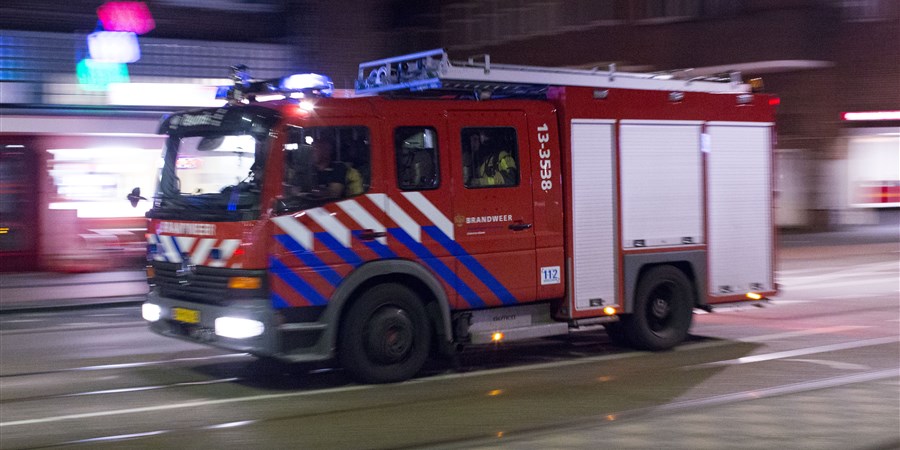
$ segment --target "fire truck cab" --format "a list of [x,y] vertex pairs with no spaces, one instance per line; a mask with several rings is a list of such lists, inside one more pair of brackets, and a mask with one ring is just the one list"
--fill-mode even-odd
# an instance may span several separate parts
[[683,80],[664,75],[497,65],[487,60],[452,63],[442,49],[361,64],[356,94],[340,98],[326,78],[311,73],[260,82],[238,75],[227,106],[176,113],[163,119],[159,132],[167,136],[160,181],[148,218],[148,276],[152,287],[142,311],[153,331],[168,336],[292,362],[337,359],[355,378],[367,382],[394,382],[414,376],[431,353],[451,353],[461,346],[561,334],[601,323],[616,342],[652,350],[671,349],[688,335],[693,309],[765,298],[774,293],[771,159],[775,102],[733,78]]

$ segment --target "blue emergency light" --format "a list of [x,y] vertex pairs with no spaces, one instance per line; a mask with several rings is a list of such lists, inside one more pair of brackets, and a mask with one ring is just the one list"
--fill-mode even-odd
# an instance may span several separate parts
[[323,96],[328,97],[333,94],[333,83],[329,77],[323,75],[312,73],[296,74],[281,79],[280,86],[282,90],[290,92],[314,90],[319,92]]
[[227,99],[231,101],[255,101],[262,102],[264,98],[273,99],[316,97],[332,97],[335,86],[329,77],[315,73],[297,74],[270,80],[250,80],[245,66],[239,66],[231,69],[236,70],[240,67],[241,77],[232,76],[236,83],[232,86],[218,86],[216,95],[216,99]]

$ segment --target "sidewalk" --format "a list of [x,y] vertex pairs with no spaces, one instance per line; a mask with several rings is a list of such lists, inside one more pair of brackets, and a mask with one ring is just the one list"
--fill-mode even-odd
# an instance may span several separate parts
[[123,270],[123,271],[71,274],[44,272],[0,274],[0,312],[5,312],[54,308],[67,308],[87,306],[115,304],[137,304],[143,301],[148,291],[148,287],[145,270]]

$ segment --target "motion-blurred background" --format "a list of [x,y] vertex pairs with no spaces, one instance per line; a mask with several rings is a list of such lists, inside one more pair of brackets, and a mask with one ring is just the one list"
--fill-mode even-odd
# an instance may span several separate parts
[[898,222],[900,203],[900,4],[894,0],[320,0],[149,0],[142,2],[87,0],[6,0],[0,4],[0,271],[48,271],[77,272],[141,268],[144,251],[144,215],[149,201],[134,209],[124,198],[137,185],[145,193],[153,193],[162,139],[154,134],[161,115],[185,107],[216,105],[215,86],[228,84],[229,67],[244,63],[258,79],[300,72],[328,74],[339,88],[352,89],[359,62],[439,47],[447,48],[452,60],[490,53],[492,62],[501,63],[608,69],[612,63],[619,71],[671,71],[687,77],[739,71],[745,80],[762,77],[765,90],[779,96],[776,155],[776,225],[786,230],[822,230]]

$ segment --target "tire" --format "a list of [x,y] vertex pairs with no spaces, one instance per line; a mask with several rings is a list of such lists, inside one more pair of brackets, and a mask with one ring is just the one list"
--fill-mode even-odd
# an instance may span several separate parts
[[683,341],[687,336],[692,319],[694,300],[692,284],[681,270],[669,265],[660,265],[652,268],[642,275],[637,285],[633,314],[624,318],[623,325],[625,336],[632,346],[639,349],[656,351],[670,349]]
[[341,325],[338,346],[338,359],[355,380],[366,383],[385,383],[402,381],[413,377],[423,366],[429,354],[431,339],[431,326],[421,301],[413,291],[401,284],[389,283],[375,286],[363,294],[348,310]]

